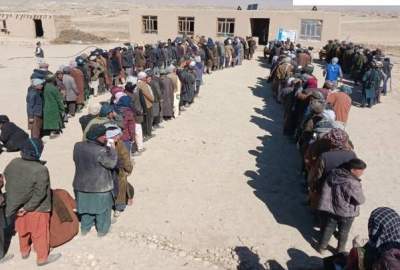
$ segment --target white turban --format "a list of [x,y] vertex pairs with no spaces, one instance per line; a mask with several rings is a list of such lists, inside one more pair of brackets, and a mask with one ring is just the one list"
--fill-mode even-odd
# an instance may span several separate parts
[[122,131],[118,126],[117,128],[109,129],[106,131],[106,137],[107,139],[111,139],[115,137],[116,136],[120,135],[122,132]]
[[134,76],[128,76],[126,81],[127,83],[129,82],[134,85],[136,85],[138,80],[138,78]]
[[93,103],[91,104],[90,104],[88,109],[88,113],[92,115],[98,115],[100,111],[101,107],[100,103]]
[[138,73],[138,78],[139,80],[143,80],[147,78],[147,74],[144,72],[142,71]]
[[32,86],[37,86],[42,84],[46,81],[45,80],[36,78],[37,79],[32,79],[31,82]]

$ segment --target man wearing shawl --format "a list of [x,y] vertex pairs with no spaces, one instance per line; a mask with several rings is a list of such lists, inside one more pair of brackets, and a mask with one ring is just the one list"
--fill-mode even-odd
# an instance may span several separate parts
[[379,207],[372,211],[368,223],[368,233],[369,239],[366,245],[362,246],[357,245],[353,247],[350,252],[345,269],[364,270],[376,269],[377,270],[395,270],[400,269],[400,215],[394,210],[388,207]]

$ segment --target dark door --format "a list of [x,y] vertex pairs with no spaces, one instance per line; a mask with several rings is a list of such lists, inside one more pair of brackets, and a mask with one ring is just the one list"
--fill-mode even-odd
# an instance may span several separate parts
[[250,20],[252,35],[258,37],[259,41],[259,44],[264,45],[268,43],[269,27],[270,19],[266,18],[251,18]]
[[34,19],[35,29],[36,37],[43,37],[44,33],[43,29],[42,20],[38,19]]

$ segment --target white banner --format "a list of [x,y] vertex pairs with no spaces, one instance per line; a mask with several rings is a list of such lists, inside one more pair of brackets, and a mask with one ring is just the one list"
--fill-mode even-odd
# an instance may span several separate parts
[[296,6],[315,6],[313,5],[320,6],[400,6],[400,0],[293,0],[293,5]]

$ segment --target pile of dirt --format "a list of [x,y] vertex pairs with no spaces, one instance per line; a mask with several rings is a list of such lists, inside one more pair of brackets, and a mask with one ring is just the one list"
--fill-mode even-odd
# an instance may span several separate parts
[[80,44],[85,43],[105,43],[110,42],[110,40],[104,37],[102,37],[85,32],[75,29],[67,29],[69,30],[64,30],[60,32],[59,36],[54,40],[53,39],[53,43],[58,44],[65,44],[78,43]]

